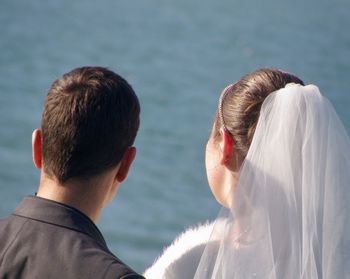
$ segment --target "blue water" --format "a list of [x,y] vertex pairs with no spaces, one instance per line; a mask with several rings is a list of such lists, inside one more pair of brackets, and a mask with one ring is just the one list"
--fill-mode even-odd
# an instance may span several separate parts
[[115,201],[104,210],[98,224],[105,236],[112,251],[137,270],[141,271],[150,264],[163,247],[187,226],[216,217],[219,208],[208,189],[204,167],[204,148],[221,88],[258,67],[269,66],[281,68],[295,73],[308,83],[317,84],[334,105],[348,131],[350,131],[350,87],[349,83],[350,65],[350,0],[311,0],[307,1],[255,0],[104,0],[100,1],[84,0],[56,0],[38,1],[2,0],[0,6],[0,197],[0,217],[7,216],[25,195],[34,193],[38,183],[38,174],[31,162],[31,133],[39,124],[43,101],[47,90],[53,80],[72,68],[83,65],[99,65],[108,66],[128,79],[139,96],[142,107],[142,122],[137,141],[138,155],[130,176],[119,192]]

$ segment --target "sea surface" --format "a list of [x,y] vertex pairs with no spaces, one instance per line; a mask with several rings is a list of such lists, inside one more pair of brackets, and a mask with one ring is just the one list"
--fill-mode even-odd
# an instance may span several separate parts
[[105,236],[111,250],[136,270],[142,272],[174,237],[186,227],[215,218],[220,208],[208,189],[204,165],[204,150],[221,90],[245,74],[261,67],[276,67],[295,73],[307,83],[315,83],[334,105],[347,130],[350,131],[350,0],[332,0],[285,1],[281,0],[128,0],[53,0],[39,1],[1,0],[0,7],[0,219],[10,213],[24,196],[35,192],[38,184],[38,172],[31,162],[31,132],[39,126],[44,98],[52,81],[74,67],[85,65],[100,65],[108,67],[124,76],[132,85],[139,96],[142,108],[141,126],[136,143],[138,154],[129,178],[122,186],[116,198],[102,213],[98,225]]

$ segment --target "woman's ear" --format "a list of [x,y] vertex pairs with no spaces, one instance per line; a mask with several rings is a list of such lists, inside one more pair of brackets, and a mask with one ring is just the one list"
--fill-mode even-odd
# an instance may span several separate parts
[[220,131],[221,136],[222,140],[221,145],[222,155],[221,153],[221,158],[220,162],[221,164],[231,168],[232,166],[232,160],[234,157],[234,145],[232,137],[229,132],[225,129],[222,128]]
[[116,176],[116,180],[120,183],[125,180],[127,176],[131,165],[133,161],[136,156],[136,148],[134,147],[129,147],[125,152],[122,159],[120,163],[120,167],[119,168]]
[[35,129],[32,134],[32,156],[33,162],[36,168],[41,169],[42,167],[42,143],[41,130],[39,129]]

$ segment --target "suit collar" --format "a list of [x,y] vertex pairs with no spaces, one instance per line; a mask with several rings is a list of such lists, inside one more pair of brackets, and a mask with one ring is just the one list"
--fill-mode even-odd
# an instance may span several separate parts
[[92,220],[80,211],[74,208],[64,204],[50,200],[39,197],[33,196],[28,196],[20,203],[13,213],[13,215],[19,216],[36,220],[67,228],[84,233],[88,235],[94,239],[107,248],[106,243],[101,233],[95,224],[91,221]]

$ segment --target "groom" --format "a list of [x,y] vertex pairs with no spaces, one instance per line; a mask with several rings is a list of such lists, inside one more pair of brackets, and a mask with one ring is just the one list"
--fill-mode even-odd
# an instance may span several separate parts
[[81,67],[73,70],[54,82],[47,95],[42,116],[41,128],[34,131],[32,137],[32,152],[34,165],[41,170],[40,181],[37,195],[25,198],[8,218],[0,221],[0,278],[92,278],[120,278],[129,279],[143,278],[123,263],[109,251],[102,235],[95,224],[103,207],[112,200],[120,185],[125,180],[136,153],[133,143],[139,126],[139,115],[140,109],[138,99],[130,85],[121,77],[108,69],[100,67]]

